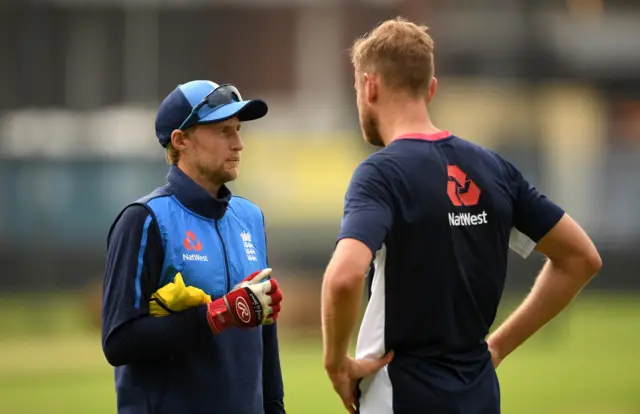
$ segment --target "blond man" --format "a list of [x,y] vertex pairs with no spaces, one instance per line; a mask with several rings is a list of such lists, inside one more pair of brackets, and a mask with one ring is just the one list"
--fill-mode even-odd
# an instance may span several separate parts
[[[351,56],[354,67],[359,120],[365,140],[382,149],[362,162],[354,173],[345,198],[344,215],[336,249],[324,275],[322,305],[325,369],[348,412],[367,414],[499,414],[500,394],[495,368],[508,355],[564,308],[601,266],[600,256],[586,233],[558,206],[529,184],[515,166],[497,154],[436,127],[430,119],[428,107],[439,85],[434,75],[434,43],[426,28],[400,18],[384,22],[354,44]],[[510,247],[525,258],[535,249],[549,258],[526,301],[486,340],[501,298],[507,270],[507,254]],[[354,360],[347,355],[349,338],[357,321],[366,274],[369,269],[370,297],[360,329]]]

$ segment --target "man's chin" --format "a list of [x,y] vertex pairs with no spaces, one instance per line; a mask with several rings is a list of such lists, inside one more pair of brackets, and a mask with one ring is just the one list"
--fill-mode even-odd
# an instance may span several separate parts
[[228,182],[233,181],[237,179],[239,175],[239,170],[236,168],[235,168],[225,171],[225,181]]

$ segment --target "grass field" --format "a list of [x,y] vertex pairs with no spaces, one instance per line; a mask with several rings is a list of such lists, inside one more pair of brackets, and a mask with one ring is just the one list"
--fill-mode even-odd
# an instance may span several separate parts
[[[632,297],[584,297],[562,318],[556,321],[505,361],[499,370],[503,400],[503,414],[621,414],[640,413],[640,299]],[[79,313],[60,306],[55,317],[48,312],[45,316],[49,328],[39,335],[25,328],[27,321],[36,316],[27,314],[15,301],[3,301],[0,325],[0,414],[33,414],[37,413],[66,414],[99,414],[116,412],[112,370],[102,357],[98,333],[82,333],[73,322]],[[294,414],[326,414],[343,412],[324,374],[318,340],[304,339],[283,332],[281,352],[288,412]],[[39,305],[36,312],[46,312],[46,307]]]

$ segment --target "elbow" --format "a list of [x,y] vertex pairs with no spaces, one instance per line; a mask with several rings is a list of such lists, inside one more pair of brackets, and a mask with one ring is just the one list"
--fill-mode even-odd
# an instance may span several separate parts
[[602,260],[595,247],[592,251],[586,252],[580,255],[576,255],[571,257],[565,257],[558,260],[551,260],[554,266],[563,269],[565,273],[571,276],[574,280],[582,285],[586,284],[602,269]]
[[126,354],[123,350],[123,346],[118,335],[111,335],[103,340],[103,352],[107,361],[111,366],[116,367],[122,366],[127,364],[131,361],[126,360]]
[[584,257],[584,265],[590,275],[589,278],[595,276],[601,269],[603,264],[602,259],[599,253],[595,249],[592,253]]
[[126,362],[113,346],[105,345],[103,347],[103,351],[107,361],[111,366],[116,367],[126,365]]
[[587,281],[594,277],[602,268],[602,259],[595,245],[591,244],[588,249],[586,249],[580,257],[581,265],[582,272]]
[[332,277],[328,279],[326,288],[332,294],[338,296],[348,296],[356,292],[362,285],[366,275],[353,272],[339,274],[339,277]]

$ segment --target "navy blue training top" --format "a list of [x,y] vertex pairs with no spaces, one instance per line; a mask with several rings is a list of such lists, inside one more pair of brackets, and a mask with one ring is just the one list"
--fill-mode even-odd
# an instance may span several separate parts
[[[464,390],[484,373],[490,360],[485,339],[494,320],[505,282],[509,247],[526,257],[540,239],[563,217],[564,211],[527,182],[515,167],[495,153],[444,131],[433,135],[414,134],[399,137],[361,163],[354,173],[345,198],[343,222],[338,239],[353,238],[361,241],[371,249],[374,259],[370,275],[370,297],[359,335],[356,355],[361,358],[394,349],[396,356],[393,362],[379,374],[386,377],[372,385],[378,387],[383,381],[389,385],[368,394],[375,413],[385,413],[384,404],[391,400],[396,413],[432,407],[435,412],[485,413],[477,408],[459,408]],[[445,403],[444,390],[451,392],[451,399]],[[431,389],[435,394],[430,400],[426,389]],[[381,399],[372,403],[373,393]],[[453,404],[446,408],[437,404]]]
[[[235,205],[228,188],[222,187],[220,199],[215,199],[177,168],[172,166],[165,186],[158,189],[145,200],[171,200],[177,208],[164,224],[179,227],[183,217],[210,222],[209,246],[221,233],[221,249],[207,251],[208,259],[195,260],[193,256],[206,257],[204,248],[196,254],[185,251],[175,255],[164,248],[158,218],[144,201],[127,206],[115,221],[109,236],[103,295],[102,328],[102,341],[104,353],[110,364],[114,365],[119,414],[207,413],[244,414],[284,414],[283,385],[280,366],[276,325],[244,329],[234,328],[214,336],[206,322],[206,305],[162,317],[149,317],[149,297],[158,289],[168,258],[183,260],[185,283],[189,284],[190,269],[204,268],[215,261],[224,269],[224,262],[238,268],[243,263],[234,257],[244,256],[246,244],[239,233],[232,241],[230,235],[225,239],[225,229],[231,229],[241,223],[242,218],[230,210]],[[211,294],[215,294],[219,285],[225,290],[240,280],[214,280],[211,273]],[[177,246],[166,246],[175,250],[183,244],[180,237]],[[203,230],[197,234],[203,240],[208,240]],[[247,275],[238,272],[234,279],[240,279]]]

